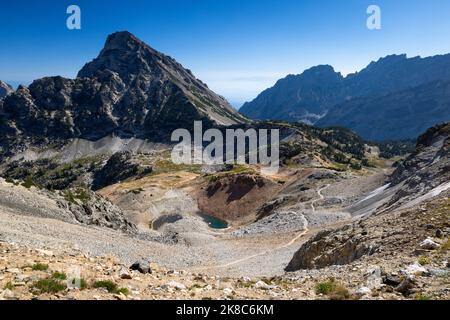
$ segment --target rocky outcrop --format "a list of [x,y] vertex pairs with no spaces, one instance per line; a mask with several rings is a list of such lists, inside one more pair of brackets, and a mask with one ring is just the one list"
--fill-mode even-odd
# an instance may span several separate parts
[[391,187],[398,186],[401,188],[384,207],[397,207],[404,204],[413,203],[422,197],[426,198],[427,194],[431,197],[450,188],[450,123],[445,123],[434,127],[430,129],[418,139],[416,150],[404,162],[400,163],[390,178]]
[[69,189],[62,192],[54,192],[39,188],[31,185],[27,182],[20,184],[14,181],[6,181],[0,178],[0,211],[12,213],[21,216],[60,220],[74,224],[80,224],[104,227],[133,234],[137,232],[136,227],[126,219],[121,209],[116,206],[104,198],[88,190],[80,188]]
[[108,228],[121,231],[132,234],[137,233],[137,229],[135,225],[128,221],[125,217],[121,209],[104,198],[94,193],[89,192],[88,199],[83,199],[84,201],[63,201],[58,202],[60,207],[71,212],[77,221],[82,224],[91,225]]
[[[448,193],[425,204],[405,210],[396,210],[369,216],[346,226],[333,230],[327,230],[320,232],[301,246],[300,249],[296,252],[286,268],[288,272],[304,269],[311,269],[324,268],[329,266],[350,264],[354,262],[363,263],[367,262],[369,258],[380,261],[390,261],[401,252],[417,257],[427,254],[427,250],[434,250],[447,240],[450,234],[448,229],[449,213],[449,200]],[[440,234],[443,239],[435,237],[438,230],[446,230],[445,234]],[[427,246],[424,250],[424,242]]]
[[98,57],[83,67],[76,79],[68,79],[61,77],[49,77],[36,80],[28,88],[23,86],[5,98],[0,108],[0,133],[5,139],[1,142],[5,149],[16,147],[25,139],[33,142],[63,140],[74,138],[81,138],[94,141],[112,134],[124,137],[134,137],[159,141],[167,141],[172,131],[178,128],[192,129],[194,120],[203,120],[204,127],[236,124],[247,121],[233,109],[224,98],[214,93],[202,82],[172,58],[153,49],[128,32],[119,32],[109,36],[103,49]]
[[332,233],[332,231],[324,231],[319,233],[313,238],[306,243],[297,251],[285,270],[288,271],[295,271],[301,269],[318,269],[333,265],[342,265],[350,263],[360,258],[365,255],[373,254],[377,248],[366,243],[363,235],[359,235],[355,237],[351,234],[341,233]]
[[152,167],[148,166],[143,166],[133,159],[133,153],[126,151],[116,153],[111,157],[101,169],[94,174],[94,177],[92,187],[95,190],[120,182],[132,177],[139,178],[143,176],[152,172]]
[[393,184],[397,184],[417,174],[424,176],[429,176],[429,172],[425,175],[420,172],[434,168],[437,174],[429,177],[431,181],[434,176],[437,178],[442,177],[440,183],[450,179],[444,175],[449,172],[448,170],[444,170],[450,166],[450,123],[445,123],[431,128],[418,138],[416,149],[404,162],[400,163],[390,179]]

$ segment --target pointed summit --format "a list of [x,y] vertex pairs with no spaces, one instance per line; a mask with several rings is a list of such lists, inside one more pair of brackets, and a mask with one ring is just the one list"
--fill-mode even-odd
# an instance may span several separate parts
[[151,48],[128,31],[124,31],[111,34],[107,39],[104,47],[97,58],[85,65],[78,74],[78,78],[87,78],[100,77],[107,71],[116,73],[126,82],[133,80],[136,75],[140,73],[150,73],[156,71],[155,62],[162,59],[164,55]]
[[131,33],[127,31],[120,31],[122,32],[117,32],[110,35],[108,37],[105,44],[104,49],[105,50],[109,50],[120,49],[118,50],[127,49],[132,49],[137,46],[142,45],[142,46],[146,46],[145,44]]

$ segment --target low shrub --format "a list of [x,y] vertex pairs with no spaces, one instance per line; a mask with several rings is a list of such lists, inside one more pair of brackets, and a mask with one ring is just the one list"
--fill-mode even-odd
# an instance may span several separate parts
[[34,288],[40,291],[40,293],[57,293],[66,289],[67,288],[66,284],[58,280],[49,278],[51,279],[42,279],[37,281],[33,284],[33,288]]
[[49,267],[47,264],[37,263],[32,266],[32,270],[35,271],[47,271]]
[[120,294],[128,295],[129,294],[129,290],[126,288],[118,288],[117,284],[116,284],[113,282],[108,280],[104,280],[102,281],[98,281],[93,284],[93,287],[96,288],[102,288],[106,289],[109,293]]

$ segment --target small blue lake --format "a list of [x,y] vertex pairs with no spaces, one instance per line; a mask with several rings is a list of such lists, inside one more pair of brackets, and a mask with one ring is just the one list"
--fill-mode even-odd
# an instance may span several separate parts
[[227,222],[209,215],[202,213],[197,214],[202,218],[204,222],[206,222],[209,226],[210,228],[217,229],[224,229],[228,228],[228,224]]

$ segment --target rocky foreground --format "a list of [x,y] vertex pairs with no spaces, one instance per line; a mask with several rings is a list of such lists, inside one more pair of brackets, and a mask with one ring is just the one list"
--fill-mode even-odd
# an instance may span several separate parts
[[[152,175],[119,183],[101,190],[97,196],[77,191],[54,192],[40,189],[29,181],[18,182],[16,176],[0,182],[0,299],[247,299],[389,299],[448,300],[450,296],[450,195],[448,170],[449,158],[449,124],[431,129],[419,139],[417,150],[405,161],[398,166],[386,185],[384,170],[376,169],[359,172],[312,168],[292,172],[288,170],[271,183],[267,177],[256,177],[241,168],[233,168],[234,172],[219,172],[204,176],[191,170],[152,164]],[[249,211],[255,222],[238,224],[231,214],[224,218],[232,222],[230,228],[214,231],[196,213],[207,197],[215,204],[223,204],[230,196],[241,207],[261,200],[257,210]],[[273,200],[268,202],[262,196],[274,191]],[[245,194],[235,193],[249,185],[253,187]],[[167,218],[177,213],[180,219],[174,222]],[[109,176],[110,170],[105,169],[100,176]],[[104,201],[111,201],[110,205],[104,206]],[[155,223],[163,224],[154,229]],[[254,196],[256,189],[260,198]]]
[[[334,231],[334,238],[327,241],[336,244],[340,238],[363,238],[377,245],[375,252],[347,265],[326,267],[321,269],[303,270],[270,278],[230,278],[179,270],[169,270],[147,261],[141,261],[129,266],[122,263],[115,257],[101,257],[89,256],[73,249],[59,252],[32,248],[0,242],[0,299],[91,300],[205,299],[381,299],[415,299],[420,300],[439,299],[450,300],[450,255],[449,202],[448,197],[422,207],[404,211],[392,217],[395,221],[410,222],[403,224],[386,224],[386,216],[376,217],[361,224]],[[351,253],[349,249],[340,251],[342,256]],[[386,228],[378,228],[381,222]]]

